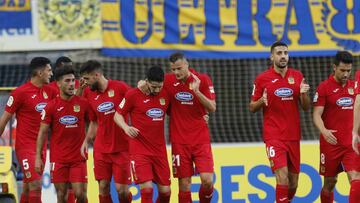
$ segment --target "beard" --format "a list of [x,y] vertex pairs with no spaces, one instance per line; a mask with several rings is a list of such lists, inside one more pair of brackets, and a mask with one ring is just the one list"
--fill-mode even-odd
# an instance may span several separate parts
[[99,90],[99,82],[96,81],[94,84],[90,85],[90,89],[93,91],[95,91]]
[[288,62],[282,61],[280,61],[274,64],[278,67],[278,68],[283,69],[287,67],[288,66]]

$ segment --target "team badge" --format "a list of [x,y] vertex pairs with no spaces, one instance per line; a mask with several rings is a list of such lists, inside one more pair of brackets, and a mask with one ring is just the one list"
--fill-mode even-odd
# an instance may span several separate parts
[[113,89],[110,89],[108,92],[108,96],[110,97],[114,97],[115,94]]
[[295,82],[293,77],[289,77],[288,80],[289,85],[290,84],[294,84]]
[[355,94],[354,93],[354,89],[352,88],[348,88],[348,93],[351,95]]
[[31,172],[29,171],[28,170],[25,174],[26,178],[31,178]]
[[43,95],[44,100],[45,99],[48,99],[48,96],[46,92],[44,90]]
[[78,105],[74,105],[73,108],[74,112],[80,112],[80,106]]
[[165,103],[166,103],[164,98],[160,98],[159,101],[161,105],[165,105]]

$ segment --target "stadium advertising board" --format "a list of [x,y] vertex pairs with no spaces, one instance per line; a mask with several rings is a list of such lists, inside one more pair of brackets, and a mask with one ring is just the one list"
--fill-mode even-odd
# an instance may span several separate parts
[[[213,145],[213,152],[215,160],[215,188],[213,196],[212,203],[230,203],[234,202],[241,203],[267,203],[274,202],[275,196],[275,178],[272,173],[266,156],[265,148],[263,144],[255,144],[247,145],[236,144],[232,145]],[[320,201],[319,195],[322,187],[322,178],[318,175],[319,155],[319,144],[302,143],[301,148],[301,172],[299,180],[299,186],[294,203],[314,202],[319,203]],[[88,194],[89,202],[96,203],[98,199],[98,186],[93,175],[92,153],[90,150],[88,164]],[[350,187],[347,179],[345,173],[341,173],[334,194],[336,202],[348,202],[348,194]],[[45,191],[43,195],[43,202],[46,198],[47,201],[56,199],[54,187],[50,183],[49,178],[50,178],[48,170],[44,176],[44,183],[43,188]],[[198,202],[197,192],[200,186],[200,177],[194,177],[191,189],[194,202]],[[177,202],[177,193],[178,189],[176,179],[172,179],[172,183],[171,187],[172,191],[171,202]],[[140,202],[140,192],[139,187],[131,186],[134,203]],[[110,191],[115,194],[114,185]],[[156,199],[157,193],[156,188],[154,192]],[[113,202],[118,202],[118,200],[113,199]]]
[[206,58],[244,58],[269,57],[269,47],[275,40],[281,40],[290,45],[291,56],[311,56],[332,55],[339,49],[349,50],[356,54],[360,54],[360,1],[356,0],[341,1],[327,0],[205,0],[102,0],[103,18],[102,16],[103,38],[103,54],[111,56],[148,57],[165,57],[175,50],[183,50],[189,57]]
[[39,0],[34,1],[26,0],[0,0],[0,52],[11,51],[53,50],[66,49],[97,48],[101,48],[101,29],[100,25],[101,17],[100,3],[96,0],[78,1]]

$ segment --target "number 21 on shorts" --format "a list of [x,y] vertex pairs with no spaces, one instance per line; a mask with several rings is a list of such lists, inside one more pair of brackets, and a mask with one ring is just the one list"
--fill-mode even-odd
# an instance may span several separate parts
[[178,154],[176,155],[172,155],[172,165],[174,166],[178,166],[176,167],[180,166],[180,155]]
[[270,147],[266,147],[267,154],[268,158],[272,158],[275,157],[275,151],[273,146],[268,146]]

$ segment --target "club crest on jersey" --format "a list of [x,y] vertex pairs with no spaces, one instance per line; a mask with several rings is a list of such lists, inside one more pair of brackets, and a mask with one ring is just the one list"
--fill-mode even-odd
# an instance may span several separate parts
[[166,103],[164,98],[160,98],[159,101],[161,105],[165,105]]
[[42,103],[38,103],[35,107],[35,110],[38,112],[42,112],[42,111],[45,107],[47,103],[43,102]]
[[110,97],[114,97],[115,93],[113,89],[110,89],[108,92],[108,96]]
[[351,108],[352,110],[353,100],[353,99],[349,97],[341,97],[343,98],[339,98],[336,102],[337,105],[342,107],[342,109],[347,109]]
[[150,109],[146,112],[147,117],[148,116],[151,117],[153,121],[162,120],[163,120],[164,113],[161,109],[157,108],[152,108]]
[[80,106],[78,105],[74,105],[73,107],[73,111],[76,112],[80,112]]
[[289,85],[290,84],[294,84],[295,82],[293,77],[289,77],[288,80]]
[[46,92],[44,90],[43,95],[44,100],[45,99],[48,99],[48,96]]
[[352,88],[348,88],[348,92],[350,95],[354,95],[354,89]]

